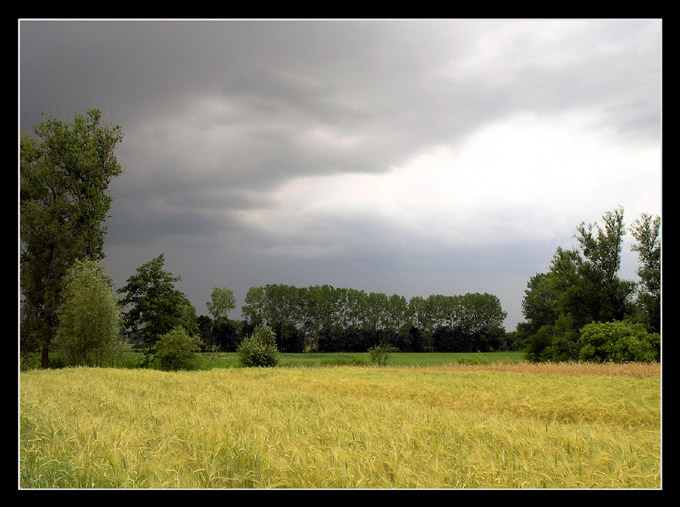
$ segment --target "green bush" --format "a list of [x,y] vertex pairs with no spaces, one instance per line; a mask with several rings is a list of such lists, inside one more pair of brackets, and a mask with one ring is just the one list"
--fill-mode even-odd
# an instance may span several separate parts
[[325,358],[320,361],[320,366],[366,366],[367,364],[365,360],[359,357],[355,357],[333,356],[335,357]]
[[372,364],[380,366],[384,366],[388,363],[391,353],[398,350],[390,346],[383,345],[379,345],[373,347],[368,350]]
[[195,368],[195,352],[199,351],[200,343],[200,339],[195,336],[190,336],[182,326],[175,328],[160,338],[153,348],[154,355],[160,362],[161,369],[167,371],[192,369]]
[[481,352],[477,352],[477,354],[473,356],[468,356],[460,357],[457,361],[458,364],[467,365],[485,365],[489,363],[488,359],[483,356]]
[[643,324],[624,321],[613,321],[604,323],[592,323],[585,326],[581,329],[579,342],[580,348],[579,359],[584,361],[601,362],[611,361],[616,362],[652,362],[659,361],[660,355],[660,336],[656,333],[648,333]]
[[242,341],[237,350],[241,366],[246,367],[272,367],[278,365],[278,350],[275,341],[275,336],[272,330],[267,327],[260,326],[255,329],[253,333]]

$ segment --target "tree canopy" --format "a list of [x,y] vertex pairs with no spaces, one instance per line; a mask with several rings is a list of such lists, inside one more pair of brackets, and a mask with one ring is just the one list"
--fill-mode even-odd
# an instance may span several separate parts
[[112,359],[115,348],[120,341],[120,323],[117,299],[112,288],[112,282],[98,263],[92,260],[78,260],[67,272],[59,313],[59,324],[55,338],[55,345],[65,353],[67,365],[80,365],[102,366],[105,359]]
[[198,334],[198,327],[196,319],[195,310],[184,293],[175,287],[175,283],[181,280],[180,276],[175,276],[164,270],[165,258],[163,254],[137,268],[136,274],[129,277],[126,285],[120,288],[118,292],[124,295],[119,302],[124,309],[122,316],[126,332],[129,338],[152,347],[160,337],[181,326],[192,336]]
[[211,294],[211,300],[206,303],[207,308],[213,319],[216,321],[227,318],[229,310],[233,310],[235,307],[235,299],[233,291],[226,287],[215,287]]
[[459,296],[432,295],[426,298],[413,297],[410,301],[399,295],[391,295],[348,288],[336,288],[328,285],[299,288],[291,285],[272,284],[260,287],[252,287],[247,293],[242,311],[245,320],[252,327],[266,324],[276,332],[278,344],[282,351],[307,350],[334,351],[363,351],[380,344],[391,345],[401,350],[434,350],[447,351],[490,350],[502,348],[504,335],[503,322],[506,316],[497,297],[489,294],[467,294]]
[[628,320],[644,322],[649,332],[658,332],[660,325],[660,265],[660,245],[658,239],[659,219],[644,215],[635,224],[632,231],[639,244],[631,248],[639,252],[641,263],[639,271],[641,291],[636,299],[636,282],[619,278],[623,238],[626,232],[623,207],[603,214],[603,225],[581,223],[577,228],[578,248],[571,249],[557,248],[547,273],[538,273],[529,280],[522,305],[526,321],[517,327],[527,337],[526,350],[529,359],[558,361],[579,359],[582,345],[581,330],[588,324]]
[[660,217],[653,217],[648,214],[643,214],[634,222],[631,232],[638,243],[631,248],[638,253],[640,263],[637,273],[640,278],[639,295],[641,318],[651,332],[660,332],[661,298],[661,270]]

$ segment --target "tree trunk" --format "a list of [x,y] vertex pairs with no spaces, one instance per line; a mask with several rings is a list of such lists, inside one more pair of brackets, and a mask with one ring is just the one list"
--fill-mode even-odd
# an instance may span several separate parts
[[41,368],[46,369],[49,367],[49,346],[47,345],[43,345],[42,350]]

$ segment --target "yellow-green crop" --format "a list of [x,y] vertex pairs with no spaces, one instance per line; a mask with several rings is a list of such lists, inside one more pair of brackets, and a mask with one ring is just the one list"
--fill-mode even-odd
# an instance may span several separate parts
[[469,368],[419,369],[356,367],[308,368],[228,369],[194,372],[81,368],[23,372],[20,376],[20,488],[657,488],[661,488],[660,382],[658,366],[652,374],[583,373]]

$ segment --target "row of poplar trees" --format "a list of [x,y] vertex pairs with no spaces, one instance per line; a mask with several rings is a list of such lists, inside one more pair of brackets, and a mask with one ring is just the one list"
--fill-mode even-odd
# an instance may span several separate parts
[[332,352],[343,351],[364,351],[376,345],[390,345],[402,351],[468,352],[497,350],[506,348],[503,322],[507,314],[502,310],[500,301],[496,296],[485,293],[471,293],[453,296],[444,295],[416,296],[409,299],[396,294],[390,296],[379,292],[370,292],[349,288],[337,288],[327,285],[298,288],[291,285],[271,284],[261,287],[252,287],[247,293],[242,311],[245,322],[252,326],[267,325],[275,331],[278,345],[285,351],[295,352],[304,350]]

